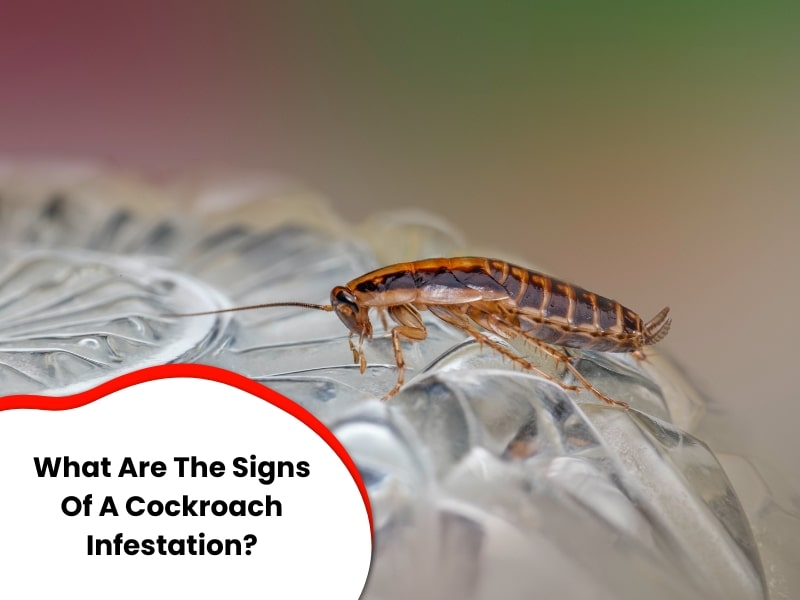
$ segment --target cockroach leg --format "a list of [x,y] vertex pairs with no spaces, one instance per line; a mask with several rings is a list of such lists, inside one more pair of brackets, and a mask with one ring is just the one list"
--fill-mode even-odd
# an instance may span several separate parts
[[601,392],[588,381],[572,363],[573,357],[569,356],[550,345],[530,337],[528,341],[534,344],[541,350],[559,362],[563,363],[567,370],[571,373],[582,383],[583,387],[608,404],[620,407],[627,411],[630,407],[628,403],[614,399]]
[[410,341],[419,341],[424,340],[427,336],[427,332],[425,328],[419,328],[403,325],[399,325],[391,330],[393,349],[398,373],[396,385],[381,399],[385,401],[395,395],[401,388],[405,380],[405,363],[402,351],[401,342],[401,338]]
[[357,350],[360,367],[360,372],[362,375],[365,373],[367,365],[365,354],[363,350],[363,344],[365,336],[363,329],[359,337],[359,342]]
[[582,389],[578,386],[573,386],[565,384],[557,378],[545,372],[477,329],[464,314],[459,314],[458,309],[445,306],[428,306],[429,310],[436,316],[447,323],[464,331],[477,340],[481,345],[485,344],[494,350],[527,370],[531,371],[548,380],[558,385],[563,389],[569,391],[577,391]]
[[378,313],[380,317],[382,325],[384,330],[387,331],[389,330],[389,324],[386,315],[386,310],[383,308],[379,308]]
[[359,344],[358,349],[352,341],[353,333],[352,331],[348,339],[350,349],[353,355],[353,359],[355,364],[359,364],[360,368],[360,372],[362,375],[365,371],[367,366],[366,361],[365,355],[363,351],[363,334],[359,339]]
[[[535,346],[558,362],[563,363],[567,369],[582,383],[583,387],[594,394],[608,404],[619,406],[626,410],[630,407],[627,403],[610,398],[595,388],[572,364],[577,358],[558,350],[554,347],[532,336],[521,335],[524,342]],[[469,315],[480,325],[510,338],[518,336],[519,332],[510,327],[501,319],[496,314],[473,309],[469,310]],[[580,386],[566,386],[559,380],[555,381],[565,389],[580,390]]]
[[353,360],[355,364],[359,364],[360,355],[353,341],[353,332],[350,333],[348,340],[350,349],[353,355]]

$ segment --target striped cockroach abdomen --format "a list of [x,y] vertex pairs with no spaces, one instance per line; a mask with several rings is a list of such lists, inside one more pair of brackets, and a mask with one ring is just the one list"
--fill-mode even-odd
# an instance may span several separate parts
[[[348,283],[360,306],[385,307],[397,304],[411,304],[422,311],[430,305],[461,305],[480,302],[483,311],[490,311],[493,303],[507,322],[507,334],[515,330],[521,337],[532,337],[549,344],[614,352],[631,352],[662,338],[670,326],[667,318],[655,324],[660,330],[647,329],[642,320],[635,312],[616,301],[552,277],[499,260],[474,257],[433,259],[397,264],[373,271]],[[481,311],[466,311],[475,316]]]

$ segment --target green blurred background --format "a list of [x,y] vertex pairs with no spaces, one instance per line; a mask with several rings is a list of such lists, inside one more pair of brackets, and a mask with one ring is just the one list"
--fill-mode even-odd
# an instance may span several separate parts
[[647,318],[667,303],[673,308],[674,327],[664,346],[680,359],[715,404],[719,451],[729,442],[774,460],[795,476],[800,414],[795,342],[800,338],[799,174],[800,26],[798,5],[755,3],[605,3],[242,2],[31,2],[0,10],[0,153],[16,157],[92,157],[157,173],[208,165],[266,169],[292,177],[329,197],[342,215],[356,222],[376,210],[425,207],[457,225],[477,249],[496,248],[629,305]]

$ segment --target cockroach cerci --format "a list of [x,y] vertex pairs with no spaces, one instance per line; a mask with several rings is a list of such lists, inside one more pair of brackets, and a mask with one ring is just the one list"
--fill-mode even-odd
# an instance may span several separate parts
[[[369,315],[370,309],[376,309],[387,329],[386,314],[395,324],[390,330],[397,369],[397,382],[383,399],[393,397],[404,384],[405,370],[401,341],[419,342],[426,338],[427,332],[419,311],[427,310],[446,323],[461,330],[521,366],[569,390],[581,389],[566,384],[535,366],[488,335],[487,331],[503,339],[521,338],[562,364],[588,390],[607,403],[627,408],[627,403],[612,399],[595,388],[572,364],[572,358],[562,348],[590,349],[598,351],[641,354],[642,347],[657,343],[667,335],[671,324],[667,306],[648,322],[618,302],[543,274],[499,260],[475,257],[429,259],[395,264],[368,273],[332,290],[329,304],[322,305],[299,302],[278,302],[205,312],[170,316],[195,316],[270,307],[291,306],[334,312],[350,331],[349,343],[354,359],[363,374],[367,366],[362,344],[374,334]],[[358,345],[354,344],[352,336],[358,336]]]

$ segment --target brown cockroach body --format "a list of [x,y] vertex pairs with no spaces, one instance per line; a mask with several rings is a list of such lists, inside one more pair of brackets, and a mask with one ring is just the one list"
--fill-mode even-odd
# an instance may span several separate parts
[[[364,340],[372,338],[373,328],[369,316],[370,309],[376,308],[386,326],[386,314],[395,323],[391,335],[398,372],[397,382],[383,399],[388,399],[397,393],[403,384],[405,367],[400,341],[420,341],[426,339],[427,331],[419,312],[427,310],[446,323],[463,331],[522,366],[569,390],[581,389],[566,385],[487,335],[487,331],[505,339],[521,338],[563,364],[587,389],[606,402],[628,408],[626,403],[610,398],[598,390],[571,364],[574,359],[558,347],[641,354],[642,347],[660,342],[667,334],[671,323],[666,307],[646,323],[634,312],[617,302],[556,279],[500,260],[473,257],[429,259],[392,265],[368,273],[332,290],[330,306],[301,303],[275,303],[227,310],[238,310],[274,306],[297,306],[335,312],[350,332],[350,345],[355,361],[364,373],[366,361],[362,347]],[[353,343],[352,336],[358,336],[358,347]]]

